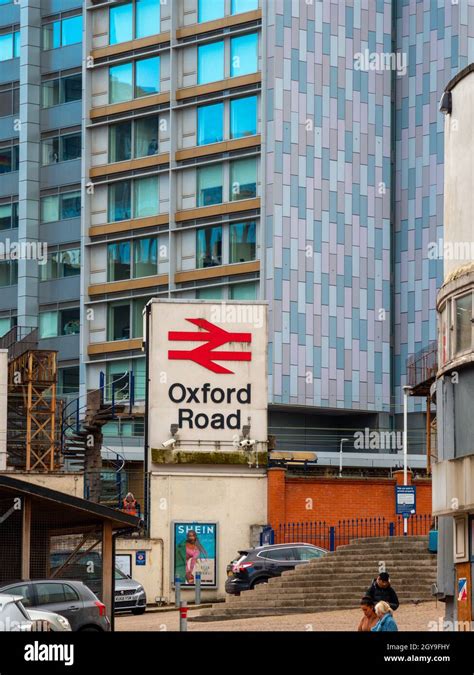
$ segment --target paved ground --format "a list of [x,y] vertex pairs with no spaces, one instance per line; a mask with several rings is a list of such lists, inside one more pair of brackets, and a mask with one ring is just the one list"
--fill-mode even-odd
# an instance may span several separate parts
[[[360,609],[329,612],[253,618],[225,621],[200,623],[188,622],[188,631],[300,631],[352,631],[356,629],[361,615]],[[444,614],[444,604],[433,601],[414,606],[410,605],[402,606],[396,611],[395,616],[400,631],[424,631],[433,630],[433,621],[437,627]],[[165,612],[148,612],[141,616],[125,615],[116,618],[116,631],[176,631],[179,627],[178,611],[167,611]],[[194,615],[191,611],[189,616]]]

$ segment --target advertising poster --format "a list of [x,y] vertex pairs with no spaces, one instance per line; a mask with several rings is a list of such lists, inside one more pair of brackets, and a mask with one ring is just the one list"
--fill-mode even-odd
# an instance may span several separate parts
[[217,561],[216,557],[217,547],[217,523],[178,522],[173,524],[174,532],[173,540],[174,560],[174,578],[180,578],[182,586],[194,586],[196,573],[201,573],[201,586],[215,586],[217,582]]

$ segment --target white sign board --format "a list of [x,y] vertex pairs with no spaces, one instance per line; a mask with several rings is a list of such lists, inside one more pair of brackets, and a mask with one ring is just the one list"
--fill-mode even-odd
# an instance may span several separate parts
[[176,449],[189,451],[234,449],[239,446],[244,426],[250,425],[248,438],[256,441],[255,450],[261,449],[260,443],[267,442],[267,306],[261,303],[193,301],[170,301],[153,299],[151,303],[149,334],[149,379],[148,416],[149,448],[161,448],[171,437],[171,425],[177,425]]

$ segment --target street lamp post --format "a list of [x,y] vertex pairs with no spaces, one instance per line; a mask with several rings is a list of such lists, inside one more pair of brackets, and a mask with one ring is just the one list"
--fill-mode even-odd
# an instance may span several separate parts
[[[404,479],[404,486],[407,486],[408,480],[408,456],[407,458],[408,450],[408,440],[407,436],[408,430],[408,397],[411,391],[411,387],[406,384],[403,388],[404,395],[403,416],[404,431],[403,432],[403,457]],[[408,518],[404,515],[404,536],[406,536],[408,531]]]
[[342,447],[344,442],[348,442],[350,440],[347,438],[342,438],[340,441],[340,448],[339,455],[340,453],[339,470],[339,477],[342,477],[342,462],[343,452]]

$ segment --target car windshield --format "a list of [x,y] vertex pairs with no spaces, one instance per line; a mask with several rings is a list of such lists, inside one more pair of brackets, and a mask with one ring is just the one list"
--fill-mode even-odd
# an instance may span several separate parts
[[125,574],[118,568],[115,568],[115,580],[128,579],[129,577]]

